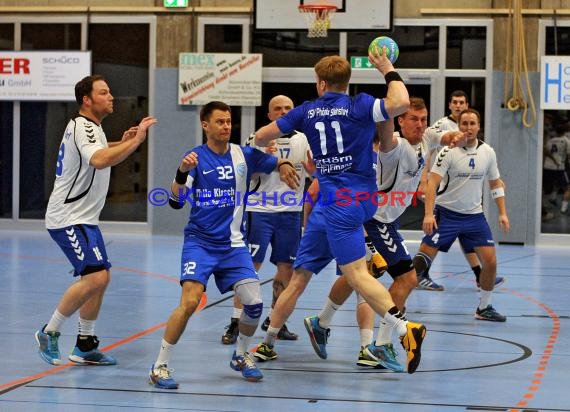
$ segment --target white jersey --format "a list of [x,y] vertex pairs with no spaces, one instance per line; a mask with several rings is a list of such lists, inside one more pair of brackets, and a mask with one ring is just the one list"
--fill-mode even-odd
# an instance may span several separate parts
[[101,126],[83,116],[77,116],[68,123],[59,149],[56,170],[56,176],[53,190],[50,196],[45,217],[47,229],[57,229],[76,224],[85,224],[98,225],[101,211],[104,206],[110,179],[110,168],[97,170],[89,164],[91,157],[96,151],[108,147],[106,136]]
[[[450,131],[458,131],[459,127],[456,121],[450,116],[446,116],[438,120],[431,126],[426,129],[425,133],[431,135],[435,135],[439,136],[439,140],[441,141],[442,136],[446,133]],[[431,168],[435,161],[436,154],[443,148],[440,144],[432,154],[430,161],[430,165],[427,167]]]
[[457,123],[451,116],[447,116],[440,119],[433,124],[429,129],[433,130],[441,135],[449,131],[455,131],[460,130]]
[[469,214],[482,213],[482,193],[485,179],[490,180],[495,180],[500,178],[495,151],[487,144],[479,140],[477,146],[472,148],[462,147],[449,148],[445,147],[440,151],[430,173],[439,174],[443,178],[438,189],[435,204],[458,213]]
[[[250,212],[301,212],[303,204],[304,185],[306,174],[302,161],[307,161],[307,152],[310,148],[306,136],[302,133],[298,132],[294,132],[291,137],[279,137],[276,142],[277,148],[276,157],[288,160],[293,163],[300,178],[300,185],[296,190],[292,189],[285,183],[280,180],[280,175],[278,169],[268,174],[261,174],[251,180],[249,189],[256,193],[249,198],[254,200],[247,205],[246,211]],[[250,145],[263,151],[266,149],[250,144]],[[252,136],[248,142],[252,142]]]
[[412,146],[408,140],[402,137],[397,131],[394,135],[398,140],[397,146],[388,153],[380,152],[378,156],[377,178],[378,190],[387,194],[378,200],[380,204],[373,218],[384,223],[392,223],[402,214],[412,201],[417,201],[416,193],[428,153],[439,146],[440,140],[436,134],[424,133],[421,143]]
[[545,152],[549,153],[550,156],[545,156],[544,161],[543,168],[548,170],[563,171],[565,170],[565,163],[570,154],[570,139],[566,136],[559,136],[557,137],[552,137],[547,140],[545,144]]

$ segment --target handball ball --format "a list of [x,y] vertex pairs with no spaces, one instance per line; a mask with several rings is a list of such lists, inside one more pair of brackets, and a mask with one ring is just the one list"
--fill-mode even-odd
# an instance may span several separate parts
[[380,56],[382,53],[382,47],[386,46],[387,50],[387,56],[391,63],[395,63],[399,55],[399,49],[397,44],[394,40],[389,37],[385,36],[381,36],[376,38],[371,42],[367,51],[372,52],[375,48]]

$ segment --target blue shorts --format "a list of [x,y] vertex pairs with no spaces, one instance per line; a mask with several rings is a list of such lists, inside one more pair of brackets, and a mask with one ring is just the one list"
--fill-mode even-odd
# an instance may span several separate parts
[[107,254],[104,241],[100,230],[98,226],[94,225],[79,224],[59,229],[48,229],[48,232],[52,238],[60,247],[74,268],[74,276],[81,276],[96,272],[103,270],[108,270],[111,266]]
[[277,212],[273,213],[257,212],[248,212],[248,237],[247,241],[253,262],[260,263],[264,261],[267,249],[270,243],[272,251],[270,258],[271,263],[277,265],[277,263],[294,263],[299,245],[301,230],[301,223],[300,212]]
[[328,240],[325,220],[323,214],[323,210],[325,207],[317,205],[311,212],[303,235],[301,239],[296,260],[294,264],[294,268],[299,268],[307,270],[315,274],[317,274],[324,268],[334,259]]
[[[365,256],[365,249],[364,234],[362,226],[365,222],[372,218],[378,206],[371,199],[363,200],[357,197],[359,193],[375,193],[375,182],[372,188],[365,185],[355,185],[349,189],[344,187],[336,191],[337,195],[342,190],[342,197],[337,196],[337,200],[329,204],[323,204],[322,208],[324,217],[326,224],[325,226],[333,255],[336,259],[339,265],[344,265],[357,260]],[[328,199],[333,192],[329,189],[328,191],[321,187],[324,199]]]
[[247,247],[233,247],[221,248],[218,246],[210,246],[193,236],[185,236],[181,259],[181,269],[180,282],[182,283],[186,281],[193,280],[203,284],[206,289],[209,278],[213,273],[218,289],[222,294],[231,290],[236,282],[245,279],[259,279],[257,274],[253,266],[252,259]]
[[364,228],[377,251],[382,255],[388,264],[388,272],[392,277],[399,276],[405,268],[401,266],[395,266],[402,261],[407,261],[411,262],[411,257],[405,245],[404,240],[398,231],[400,226],[400,222],[398,218],[394,222],[388,223],[383,223],[375,219],[371,219],[364,224]]
[[457,237],[465,251],[474,251],[475,247],[490,246],[495,246],[490,228],[486,220],[484,213],[472,214],[464,214],[451,211],[440,206],[436,206],[434,213],[438,227],[432,235],[425,235],[422,240],[423,243],[438,249],[443,252],[447,252]]

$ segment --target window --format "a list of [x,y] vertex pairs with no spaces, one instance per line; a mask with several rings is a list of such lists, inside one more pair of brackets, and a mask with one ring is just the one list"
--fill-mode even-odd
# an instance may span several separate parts
[[[76,102],[32,102],[22,101],[20,105],[20,152],[19,217],[27,219],[43,219],[54,181],[57,154],[65,126],[76,109]],[[24,23],[22,27],[22,50],[79,50],[81,42],[81,24],[57,24],[41,23],[35,24]]]

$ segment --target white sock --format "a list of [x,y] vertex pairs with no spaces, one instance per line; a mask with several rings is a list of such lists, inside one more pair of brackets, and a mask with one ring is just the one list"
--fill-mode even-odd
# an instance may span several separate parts
[[56,309],[52,315],[52,316],[50,320],[44,329],[44,332],[53,331],[59,331],[64,322],[69,318],[63,315]]
[[237,339],[236,346],[236,355],[239,356],[243,356],[245,352],[248,352],[248,348],[251,338],[251,337],[245,335],[240,332]]
[[564,200],[563,199],[561,206],[561,212],[564,213],[568,210],[568,206],[569,202]]
[[270,307],[268,313],[267,312],[267,317],[270,319],[271,318],[271,314],[273,309],[274,308]]
[[161,347],[156,361],[154,365],[155,369],[160,365],[168,365],[171,350],[175,345],[169,343],[163,338],[161,342]]
[[319,320],[319,325],[324,328],[328,328],[336,311],[342,306],[337,304],[336,304],[328,297],[325,305],[318,316]]
[[277,328],[269,326],[264,340],[264,343],[272,347],[274,346],[277,336],[279,332],[280,328]]
[[360,345],[361,347],[365,347],[369,345],[372,341],[373,337],[373,330],[371,329],[360,329]]
[[378,332],[377,337],[375,341],[375,346],[379,346],[392,343],[392,336],[393,326],[389,325],[384,319],[381,319],[378,328]]
[[480,298],[479,309],[482,310],[486,308],[487,306],[491,304],[491,299],[492,291],[489,291],[481,290],[480,294]]
[[391,314],[387,311],[384,316],[384,320],[387,324],[387,325],[392,327],[396,332],[399,336],[403,336],[407,333],[407,329],[406,322],[401,318],[402,314],[398,311],[396,315]]
[[86,320],[79,317],[79,335],[86,336],[95,336],[95,324],[96,320]]
[[241,308],[235,308],[234,306],[232,316],[230,317],[238,319],[240,318],[243,311],[243,309]]

